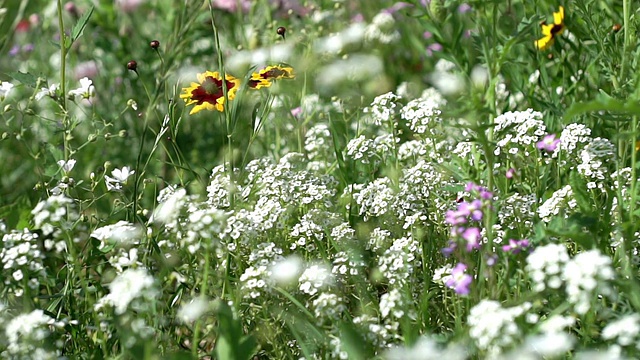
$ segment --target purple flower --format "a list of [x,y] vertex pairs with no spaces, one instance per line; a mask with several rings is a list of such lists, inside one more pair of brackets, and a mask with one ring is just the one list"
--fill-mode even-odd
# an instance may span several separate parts
[[549,152],[554,152],[560,142],[560,139],[556,139],[554,134],[549,134],[545,136],[544,137],[544,138],[536,144],[537,148]]
[[462,263],[458,263],[451,273],[451,278],[444,284],[453,289],[457,294],[462,295],[468,295],[470,291],[469,287],[472,281],[472,277],[465,273],[467,266]]
[[516,174],[516,170],[513,168],[509,168],[506,173],[506,178],[509,179],[513,178]]
[[502,250],[506,252],[510,252],[514,254],[518,254],[519,253],[530,246],[530,242],[526,239],[519,240],[511,239],[510,238],[508,246],[506,245],[502,246]]
[[468,213],[461,212],[460,210],[447,210],[445,217],[446,215],[445,221],[449,224],[454,225],[454,226],[467,223],[467,219]]
[[425,39],[429,39],[433,37],[433,34],[429,31],[425,31],[423,34],[423,38]]
[[18,54],[20,51],[20,47],[19,45],[15,45],[10,49],[9,54],[10,56],[14,56]]
[[413,4],[412,4],[405,2],[396,2],[392,7],[385,9],[381,10],[384,12],[388,12],[386,13],[392,14],[402,9],[409,7],[413,7]]
[[480,249],[480,237],[481,239],[480,228],[475,227],[465,229],[461,236],[467,243],[466,250],[469,252],[475,249]]
[[476,221],[480,221],[483,217],[482,206],[482,201],[477,199],[470,203],[463,201],[459,206],[459,212],[471,217],[472,220]]
[[462,3],[458,8],[458,12],[461,14],[463,14],[467,12],[471,11],[471,8],[472,9],[470,5],[466,3]]
[[437,52],[442,50],[442,45],[438,43],[434,43],[428,46],[426,51],[429,56],[433,56],[433,52]]
[[457,248],[457,244],[454,241],[450,240],[447,247],[443,248],[441,251],[444,256],[448,258],[456,249]]
[[296,119],[297,118],[301,115],[303,111],[301,107],[297,107],[291,110],[292,117],[293,115]]

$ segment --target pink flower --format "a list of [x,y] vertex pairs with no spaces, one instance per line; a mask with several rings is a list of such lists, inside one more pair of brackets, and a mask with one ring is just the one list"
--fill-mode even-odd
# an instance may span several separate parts
[[467,266],[462,263],[458,263],[451,273],[451,278],[444,284],[448,287],[454,289],[455,292],[460,295],[468,295],[470,291],[470,286],[472,281],[472,277],[466,273]]
[[537,148],[549,152],[554,152],[560,142],[560,139],[556,139],[554,134],[549,134],[545,136],[544,137],[544,138],[536,144]]

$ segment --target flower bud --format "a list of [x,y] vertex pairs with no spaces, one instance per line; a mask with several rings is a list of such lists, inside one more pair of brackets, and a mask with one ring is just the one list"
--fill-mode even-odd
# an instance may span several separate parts
[[127,69],[128,69],[137,73],[137,62],[133,60],[132,60],[127,63]]
[[160,44],[161,43],[157,40],[154,40],[150,42],[150,47],[155,50],[157,50],[159,48]]
[[286,28],[281,26],[282,27],[278,27],[276,31],[278,35],[282,36],[283,40],[285,39]]

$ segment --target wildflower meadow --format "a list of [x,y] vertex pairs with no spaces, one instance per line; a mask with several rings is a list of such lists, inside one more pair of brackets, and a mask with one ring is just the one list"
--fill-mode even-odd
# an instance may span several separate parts
[[640,2],[628,0],[409,0],[0,0],[0,359],[216,359],[220,360],[321,359],[391,360],[534,359],[640,359],[640,158],[640,46]]

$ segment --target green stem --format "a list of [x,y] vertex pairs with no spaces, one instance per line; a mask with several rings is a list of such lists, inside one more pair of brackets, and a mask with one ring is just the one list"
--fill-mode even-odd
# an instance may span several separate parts
[[[208,289],[208,282],[210,262],[210,251],[208,247],[205,254],[204,270],[200,290],[200,296],[206,296]],[[195,358],[197,358],[198,352],[198,347],[200,331],[202,323],[201,319],[196,321],[194,330],[192,348],[192,353]]]
[[62,0],[57,0],[58,19],[60,36],[60,83],[61,95],[60,102],[63,112],[63,117],[62,121],[64,129],[62,133],[63,137],[63,145],[64,159],[66,162],[69,158],[68,133],[69,127],[68,114],[66,106],[66,57],[67,53],[66,40],[66,36],[64,31],[63,10]]

